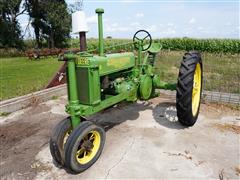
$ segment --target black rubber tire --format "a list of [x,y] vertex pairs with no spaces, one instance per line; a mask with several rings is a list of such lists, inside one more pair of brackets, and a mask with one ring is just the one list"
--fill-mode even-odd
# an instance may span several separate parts
[[64,119],[58,123],[56,127],[54,129],[51,136],[49,144],[50,146],[50,151],[53,158],[53,159],[58,166],[64,166],[64,150],[63,141],[65,136],[68,131],[72,129],[71,124],[70,117]]
[[[102,152],[105,142],[106,137],[104,129],[99,126],[96,125],[89,121],[87,121],[80,123],[80,125],[76,128],[75,128],[67,140],[65,147],[65,168],[66,168],[72,173],[79,173],[84,171],[93,165],[97,160],[100,156]],[[76,153],[78,148],[81,141],[85,136],[88,132],[92,131],[93,130],[97,131],[100,135],[101,139],[100,144],[100,146],[96,154],[93,158],[92,160],[85,164],[81,164],[77,161],[76,157]]]
[[199,101],[198,109],[196,115],[193,115],[192,110],[192,93],[194,77],[196,66],[199,62],[201,69],[201,85],[200,96],[200,100],[201,102],[202,84],[203,71],[202,68],[202,61],[201,56],[198,52],[194,51],[186,53],[185,54],[182,61],[180,66],[177,85],[176,104],[178,120],[182,125],[187,126],[192,126],[196,123],[198,116],[200,107],[200,103]]

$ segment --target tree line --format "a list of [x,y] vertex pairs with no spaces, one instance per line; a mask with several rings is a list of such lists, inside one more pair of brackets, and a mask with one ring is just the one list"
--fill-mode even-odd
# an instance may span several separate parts
[[66,2],[63,0],[0,0],[0,48],[16,48],[20,49],[24,48],[24,43],[23,38],[24,32],[22,32],[21,27],[18,20],[18,17],[24,14],[29,17],[29,22],[27,27],[32,26],[34,31],[35,38],[36,44],[36,48],[40,48],[44,46],[44,45],[50,48],[59,47],[57,48],[65,47],[67,44],[66,40],[69,36],[71,25],[71,20],[70,11],[67,6]]

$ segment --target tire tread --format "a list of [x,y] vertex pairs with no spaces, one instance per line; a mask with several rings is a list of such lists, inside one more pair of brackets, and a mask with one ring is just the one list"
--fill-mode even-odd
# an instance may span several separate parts
[[176,102],[177,114],[179,122],[185,126],[190,126],[194,125],[196,121],[198,116],[199,111],[196,116],[192,116],[192,94],[193,82],[194,74],[196,67],[197,63],[200,63],[201,67],[201,71],[202,69],[202,61],[201,57],[199,53],[195,51],[191,51],[193,52],[187,52],[183,57],[183,59],[180,66],[179,73],[178,81],[176,91],[177,91],[176,98]]

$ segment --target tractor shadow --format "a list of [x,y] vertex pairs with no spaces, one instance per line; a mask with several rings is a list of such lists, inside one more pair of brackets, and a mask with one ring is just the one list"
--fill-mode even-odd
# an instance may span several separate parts
[[153,103],[149,101],[145,101],[147,102],[133,103],[123,102],[113,107],[111,107],[97,114],[90,117],[89,120],[101,126],[107,131],[112,128],[126,121],[130,120],[130,121],[138,119],[139,116],[141,111],[150,110],[152,111],[152,114],[154,119],[159,125],[172,129],[183,129],[187,127],[181,125],[178,121],[177,116],[175,105],[175,103],[171,102],[160,102],[158,105],[154,106],[152,105]]
[[161,102],[153,109],[152,114],[153,112],[153,117],[156,121],[156,122],[162,126],[172,129],[182,129],[186,128],[185,126],[181,125],[179,121],[178,120],[177,115],[176,104],[172,102]]
[[89,120],[101,126],[107,131],[116,126],[126,121],[130,120],[130,121],[138,119],[139,116],[141,111],[150,110],[154,109],[153,108],[150,102],[132,103],[126,102],[122,102],[113,107],[108,108],[99,113],[98,113],[95,115],[90,117]]

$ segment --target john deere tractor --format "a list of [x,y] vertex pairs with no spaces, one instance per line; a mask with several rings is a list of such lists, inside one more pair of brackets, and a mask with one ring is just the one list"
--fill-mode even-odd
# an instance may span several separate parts
[[154,43],[150,34],[144,30],[137,31],[133,37],[132,45],[136,49],[132,52],[126,52],[111,54],[104,53],[102,16],[104,9],[95,9],[98,16],[99,42],[99,54],[95,55],[88,52],[72,53],[65,53],[58,59],[67,63],[67,77],[68,103],[66,106],[66,111],[70,116],[59,123],[53,131],[50,141],[50,151],[55,162],[71,172],[75,173],[79,173],[87,169],[97,161],[103,149],[105,141],[105,130],[100,126],[90,121],[86,120],[86,118],[100,111],[110,107],[120,102],[125,101],[135,102],[137,99],[148,100],[156,95],[155,89],[165,89],[176,90],[176,105],[178,120],[183,126],[192,126],[196,122],[199,112],[202,87],[202,60],[200,54],[196,52],[189,52],[184,55],[180,66],[177,84],[171,84],[162,81],[160,76],[155,73],[154,63],[157,55],[161,49],[161,44]]

